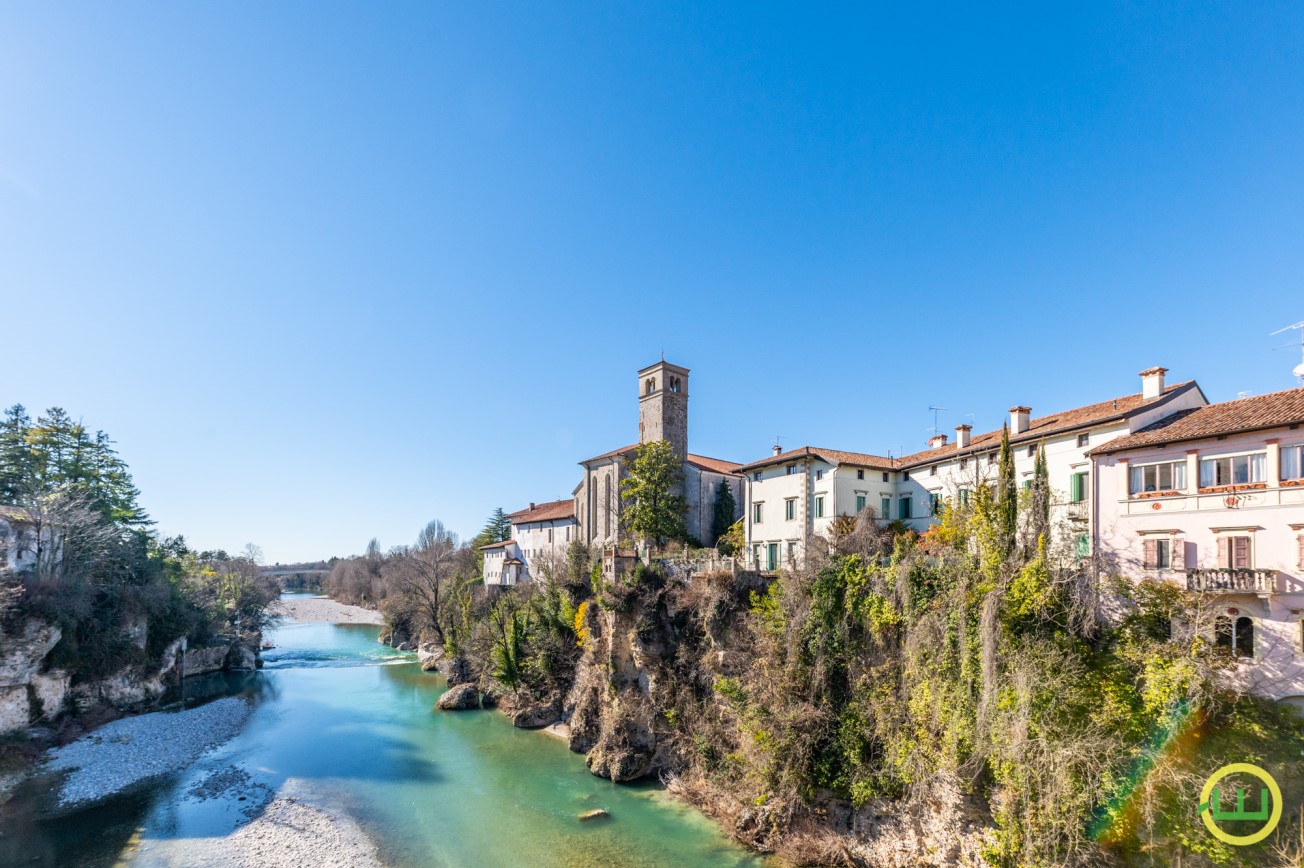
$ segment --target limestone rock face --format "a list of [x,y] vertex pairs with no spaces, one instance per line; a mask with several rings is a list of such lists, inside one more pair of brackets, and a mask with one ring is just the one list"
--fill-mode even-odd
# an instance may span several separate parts
[[255,648],[242,641],[233,642],[226,660],[226,668],[230,670],[243,671],[251,671],[258,668],[258,657]]
[[0,648],[3,652],[0,656],[0,688],[27,685],[39,670],[44,659],[60,640],[62,636],[61,628],[56,625],[33,618],[26,618],[11,631],[0,632]]
[[518,711],[514,714],[512,719],[513,725],[519,728],[535,729],[544,727],[556,722],[560,719],[560,711],[553,703],[525,708]]
[[450,687],[468,683],[473,679],[469,661],[464,656],[456,656],[442,667],[447,677],[447,681]]
[[21,729],[28,726],[30,719],[30,706],[27,687],[25,685],[12,687],[0,687],[0,733]]
[[421,670],[427,672],[437,670],[439,662],[444,656],[444,649],[433,643],[422,643],[416,650]]
[[34,693],[40,704],[41,717],[46,720],[54,720],[64,711],[70,688],[71,677],[69,673],[61,670],[51,670],[51,671],[33,676],[31,683]]
[[221,670],[224,666],[231,647],[224,644],[215,646],[202,648],[190,648],[185,653],[183,659],[182,673],[183,677],[189,677]]
[[479,691],[476,685],[467,683],[454,686],[440,696],[436,704],[440,710],[463,710],[476,709],[480,707],[480,700]]

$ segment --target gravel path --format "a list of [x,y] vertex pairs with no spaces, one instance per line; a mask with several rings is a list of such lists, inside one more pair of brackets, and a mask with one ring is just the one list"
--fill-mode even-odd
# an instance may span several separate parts
[[180,770],[190,765],[205,753],[230,739],[239,732],[252,710],[249,701],[236,697],[230,697],[178,712],[155,712],[114,721],[71,743],[51,750],[47,770],[73,769],[60,790],[60,804],[64,806],[97,801],[148,779]]
[[273,603],[272,611],[293,621],[302,623],[317,622],[383,625],[383,618],[378,611],[341,603],[323,596],[309,598],[283,599]]

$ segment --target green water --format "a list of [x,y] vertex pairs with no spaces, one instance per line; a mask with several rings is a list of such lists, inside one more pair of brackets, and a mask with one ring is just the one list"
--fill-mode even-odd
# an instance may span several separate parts
[[[618,786],[589,775],[581,757],[542,733],[517,730],[496,711],[436,712],[432,706],[444,688],[441,677],[421,672],[412,657],[376,643],[376,627],[299,624],[278,628],[268,636],[278,647],[265,653],[266,667],[257,677],[216,690],[253,694],[258,707],[241,735],[190,769],[132,795],[70,817],[47,817],[36,793],[21,796],[31,807],[26,816],[11,810],[0,826],[0,864],[107,864],[151,861],[152,843],[224,835],[234,829],[240,806],[229,800],[197,800],[186,794],[194,784],[215,770],[235,765],[275,791],[286,784],[309,789],[314,799],[354,816],[379,844],[385,862],[398,866],[759,866],[762,862],[728,841],[712,823],[652,786]],[[609,810],[611,819],[581,823],[576,815],[593,807]]]

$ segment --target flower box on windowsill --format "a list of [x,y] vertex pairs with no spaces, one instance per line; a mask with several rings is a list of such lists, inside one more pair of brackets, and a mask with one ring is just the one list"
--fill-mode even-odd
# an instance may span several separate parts
[[1292,479],[1290,480],[1282,480],[1280,484],[1283,487],[1289,487],[1304,486],[1304,479]]
[[1200,494],[1207,494],[1230,493],[1238,491],[1251,490],[1262,490],[1267,488],[1267,483],[1253,483],[1247,484],[1207,487],[1202,487],[1198,490]]
[[1162,497],[1181,496],[1183,492],[1176,490],[1168,490],[1164,491],[1159,491],[1138,493],[1133,495],[1134,498],[1141,499]]

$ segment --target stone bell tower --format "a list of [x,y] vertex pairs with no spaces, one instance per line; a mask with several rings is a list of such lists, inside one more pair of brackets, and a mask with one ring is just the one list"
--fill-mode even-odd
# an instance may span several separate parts
[[687,454],[688,369],[662,361],[638,371],[639,393],[639,444],[665,439],[682,461]]

